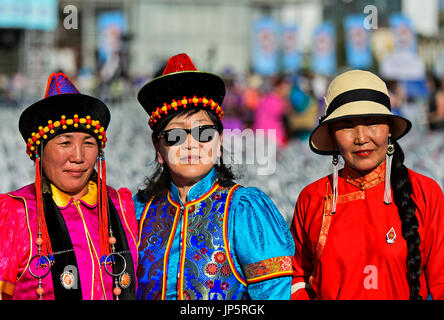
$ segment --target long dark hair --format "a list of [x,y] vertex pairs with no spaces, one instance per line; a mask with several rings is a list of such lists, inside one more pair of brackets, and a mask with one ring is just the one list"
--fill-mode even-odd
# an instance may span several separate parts
[[[156,161],[156,168],[154,173],[150,176],[146,177],[144,184],[145,184],[143,189],[139,189],[137,195],[137,199],[142,202],[145,202],[154,196],[158,196],[170,188],[171,182],[171,177],[168,167],[161,168],[163,167]],[[217,131],[222,135],[223,129],[223,125],[220,119],[214,113],[202,108],[191,108],[182,110],[169,115],[160,121],[160,122],[154,129],[152,133],[152,140],[154,144],[159,142],[159,135],[171,120],[175,117],[181,115],[191,116],[197,113],[201,110],[206,111],[211,120],[216,126]],[[230,167],[229,167],[223,163],[223,147],[220,159],[220,163],[214,165],[217,173],[219,186],[228,187],[234,184],[235,176]]]
[[418,220],[415,213],[417,207],[412,198],[413,188],[409,177],[408,170],[404,164],[404,153],[398,142],[393,141],[395,148],[395,152],[393,156],[391,175],[391,184],[393,191],[393,198],[398,210],[402,225],[402,235],[407,243],[407,257],[406,261],[407,269],[407,278],[410,289],[410,299],[415,300],[422,299],[419,293],[420,289],[421,260],[420,245],[420,236],[418,230]]

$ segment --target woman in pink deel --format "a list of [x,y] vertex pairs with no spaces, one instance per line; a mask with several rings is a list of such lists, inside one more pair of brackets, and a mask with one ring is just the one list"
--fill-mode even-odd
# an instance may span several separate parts
[[19,121],[19,130],[27,145],[26,152],[35,163],[36,175],[35,182],[18,190],[0,195],[0,298],[19,300],[103,300],[135,298],[135,267],[137,263],[137,251],[136,244],[137,224],[130,191],[124,188],[117,191],[106,185],[106,166],[103,150],[107,141],[106,130],[110,120],[110,112],[104,103],[95,98],[79,93],[68,77],[61,72],[49,76],[45,97],[24,110]]
[[290,110],[290,105],[287,98],[290,88],[290,86],[283,77],[278,77],[273,80],[273,87],[271,92],[263,97],[260,101],[257,108],[255,117],[254,128],[256,130],[260,129],[264,130],[264,134],[270,138],[271,138],[269,130],[275,130],[275,135],[276,143],[279,148],[285,147],[287,143],[287,138],[283,118]]

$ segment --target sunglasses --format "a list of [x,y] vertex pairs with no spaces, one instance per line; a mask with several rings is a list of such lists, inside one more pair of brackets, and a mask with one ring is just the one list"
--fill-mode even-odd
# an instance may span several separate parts
[[159,136],[159,139],[163,138],[165,142],[168,146],[177,146],[183,144],[186,140],[189,134],[197,141],[201,143],[204,143],[212,141],[215,135],[218,131],[216,125],[202,125],[189,129],[179,128],[175,128],[168,130],[162,131]]

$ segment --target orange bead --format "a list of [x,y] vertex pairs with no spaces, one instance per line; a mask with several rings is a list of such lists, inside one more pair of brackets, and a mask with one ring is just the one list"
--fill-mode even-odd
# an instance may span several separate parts
[[35,245],[41,246],[43,243],[43,239],[41,238],[37,238],[35,242],[37,244]]
[[121,289],[119,287],[115,287],[113,290],[113,294],[117,296],[121,294]]
[[116,243],[116,238],[114,236],[110,236],[108,240],[111,245]]
[[36,289],[36,294],[40,296],[41,295],[43,295],[44,291],[44,289],[40,287]]
[[128,275],[124,275],[122,278],[121,282],[123,286],[125,286],[129,285],[130,281],[129,277]]

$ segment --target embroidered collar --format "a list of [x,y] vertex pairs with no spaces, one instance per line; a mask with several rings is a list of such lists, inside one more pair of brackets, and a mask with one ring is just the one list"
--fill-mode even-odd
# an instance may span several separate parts
[[[217,179],[217,173],[214,166],[207,175],[202,179],[192,186],[187,195],[187,202],[195,200],[199,198],[209,191],[210,191]],[[183,204],[180,198],[179,190],[175,184],[171,181],[170,193],[172,200],[180,204]]]
[[363,176],[358,172],[351,168],[345,165],[344,167],[343,174],[344,179],[349,183],[361,189],[361,190],[365,190],[370,188],[384,181],[385,177],[385,170],[386,164],[384,160],[382,163],[371,172],[364,176]]
[[[50,184],[52,193],[53,200],[59,208],[63,209],[72,204],[73,198],[69,195],[65,193],[52,184]],[[89,180],[88,187],[88,193],[79,200],[87,206],[92,208],[96,206],[97,202],[97,186],[95,182]]]

